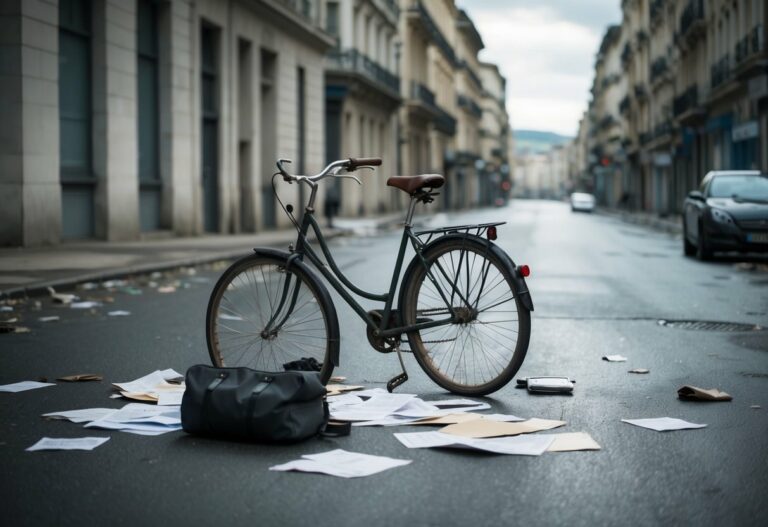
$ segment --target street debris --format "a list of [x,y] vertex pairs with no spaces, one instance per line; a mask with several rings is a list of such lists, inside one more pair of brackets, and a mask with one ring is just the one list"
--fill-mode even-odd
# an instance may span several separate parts
[[661,432],[666,431],[703,428],[707,426],[706,424],[697,424],[685,421],[680,419],[667,417],[660,418],[638,419],[623,419],[620,421],[633,425]]
[[81,450],[90,451],[103,444],[111,438],[107,437],[92,437],[70,438],[53,438],[45,437],[25,450],[29,452],[44,450]]
[[125,398],[147,402],[157,403],[161,393],[169,394],[173,393],[178,394],[183,394],[185,387],[183,383],[179,383],[184,379],[182,375],[172,369],[158,370],[133,381],[121,383],[113,383],[113,386],[118,389],[120,394]]
[[344,376],[331,376],[329,380],[330,383],[343,383],[348,379]]
[[439,431],[442,433],[471,438],[484,438],[519,435],[532,433],[564,426],[567,423],[563,421],[534,418],[528,420],[519,422],[501,422],[482,419],[478,419],[447,426]]
[[[14,326],[13,323],[3,322],[5,323],[0,323],[0,333],[18,333],[16,334],[25,333],[30,333],[30,328],[23,326]],[[13,319],[14,323],[17,320]]]
[[45,317],[40,317],[39,316],[38,321],[42,322],[46,322],[59,321],[61,317],[57,316],[43,316]]
[[603,360],[610,362],[625,362],[629,359],[621,355],[606,355],[608,356],[603,356],[602,359]]
[[1,307],[0,305],[0,312],[11,312],[13,311],[13,307],[11,306],[2,305]]
[[80,382],[99,381],[103,381],[103,376],[96,374],[77,374],[57,378],[58,381],[71,382]]
[[678,389],[678,396],[680,399],[694,401],[732,401],[732,396],[717,389],[705,389],[689,385],[685,385]]
[[526,387],[529,393],[538,394],[572,394],[575,381],[567,377],[555,376],[542,376],[538,377],[528,377],[517,379],[517,388]]
[[408,448],[455,448],[475,450],[501,454],[538,456],[542,454],[550,447],[554,440],[554,435],[528,435],[513,437],[488,438],[484,439],[478,438],[462,437],[437,431],[429,432],[395,433],[395,438]]
[[130,311],[120,310],[116,310],[114,311],[109,311],[107,314],[112,317],[125,316],[130,316],[131,312]]
[[412,461],[345,451],[341,449],[337,449],[328,452],[317,454],[303,455],[301,459],[270,467],[269,471],[291,471],[319,473],[346,478],[362,477],[374,474],[393,468],[410,464]]
[[649,369],[643,368],[637,368],[633,369],[627,371],[630,373],[639,374],[647,374],[651,371]]
[[73,302],[69,305],[71,309],[90,309],[102,306],[102,303],[97,301],[82,301],[78,302]]
[[761,406],[759,405],[751,405],[750,408],[753,409],[761,409]]
[[[366,387],[357,385],[326,384],[327,397],[337,396],[343,393],[351,391],[362,390]],[[386,390],[381,390],[385,393],[387,393]]]
[[79,298],[78,296],[73,294],[57,293],[53,287],[48,287],[47,289],[54,303],[61,304],[70,304]]
[[157,288],[157,292],[163,294],[167,294],[176,292],[176,287],[172,286],[161,286]]
[[115,412],[115,408],[92,408],[88,409],[65,411],[47,413],[42,415],[42,417],[53,420],[67,420],[76,423],[85,423],[95,421]]
[[124,287],[119,290],[122,292],[133,296],[142,295],[143,291],[141,289],[134,287]]
[[167,406],[163,407],[153,406],[137,403],[128,403],[127,405],[85,425],[85,428],[95,428],[111,430],[116,430],[143,435],[157,435],[182,430],[180,406]]
[[20,381],[22,382],[12,383],[13,384],[0,385],[0,392],[14,393],[47,387],[51,386],[55,386],[55,383],[40,382],[34,381]]
[[573,433],[569,433],[553,434],[554,441],[547,450],[549,452],[565,452],[591,450],[601,450],[600,446],[588,433],[582,432],[577,432]]

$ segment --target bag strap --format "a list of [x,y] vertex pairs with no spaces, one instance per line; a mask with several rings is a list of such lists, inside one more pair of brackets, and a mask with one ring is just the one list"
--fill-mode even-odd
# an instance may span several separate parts
[[[225,371],[220,371],[217,375],[209,384],[204,393],[201,408],[202,409],[201,414],[203,416],[209,415],[208,407],[211,393],[228,377],[229,373]],[[213,432],[213,428],[211,422],[206,418],[204,424],[209,432]]]

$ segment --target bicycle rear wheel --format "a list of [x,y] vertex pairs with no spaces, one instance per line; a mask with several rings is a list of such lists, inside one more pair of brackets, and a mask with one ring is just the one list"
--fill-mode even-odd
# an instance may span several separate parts
[[431,319],[438,320],[452,316],[444,295],[457,315],[453,323],[408,333],[410,346],[419,364],[434,382],[453,393],[478,396],[494,392],[508,383],[519,370],[527,351],[530,335],[530,313],[518,298],[517,286],[512,278],[514,269],[510,261],[495,252],[501,250],[473,236],[445,237],[424,252],[426,267],[419,262],[410,266],[404,278],[404,287],[400,305],[405,326]]
[[215,286],[209,301],[206,320],[206,331],[209,354],[214,365],[220,367],[245,366],[262,371],[275,372],[290,370],[319,370],[323,384],[329,379],[338,356],[339,332],[335,309],[326,290],[316,277],[296,262],[288,267],[283,256],[256,254],[237,261],[225,271]]

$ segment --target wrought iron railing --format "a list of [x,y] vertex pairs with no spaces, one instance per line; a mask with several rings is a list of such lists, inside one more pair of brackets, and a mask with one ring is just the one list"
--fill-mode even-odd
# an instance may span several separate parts
[[729,79],[731,71],[730,64],[730,58],[728,54],[726,54],[717,62],[711,66],[711,86],[713,89],[721,85]]
[[631,99],[629,95],[627,95],[620,101],[619,106],[619,111],[623,114],[629,111],[631,103]]
[[341,70],[352,71],[361,75],[399,94],[400,92],[400,78],[386,69],[376,62],[361,53],[355,49],[339,50],[334,48],[327,56],[334,66]]
[[429,13],[420,0],[416,0],[409,10],[418,14],[427,31],[434,42],[443,52],[454,66],[457,65],[457,60],[453,48],[444,36],[437,25],[432,18]]
[[469,97],[460,94],[457,98],[457,102],[459,106],[466,109],[471,113],[478,119],[482,117],[482,110],[478,104],[474,100]]
[[668,69],[668,62],[666,57],[659,57],[655,59],[651,65],[650,72],[650,78],[652,83],[654,82],[667,73]]
[[436,108],[435,96],[434,93],[422,84],[412,80],[411,87],[411,98],[415,99],[428,106],[434,108]]
[[456,119],[443,109],[438,106],[435,106],[435,110],[437,111],[437,115],[434,119],[435,128],[439,131],[451,136],[456,133]]
[[704,21],[704,4],[703,0],[690,0],[684,9],[680,19],[680,35],[684,37],[694,24],[700,21]]
[[696,85],[691,85],[679,96],[673,100],[673,115],[678,116],[698,106],[698,89]]

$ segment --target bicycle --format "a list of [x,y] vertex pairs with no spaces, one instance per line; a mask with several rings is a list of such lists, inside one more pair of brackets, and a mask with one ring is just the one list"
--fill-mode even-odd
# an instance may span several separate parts
[[[445,179],[439,174],[389,177],[387,185],[408,193],[411,197],[395,266],[387,293],[377,294],[359,289],[342,273],[331,254],[318,222],[314,218],[318,182],[329,177],[359,179],[350,172],[381,165],[380,158],[352,158],[333,162],[314,176],[291,175],[283,166],[291,161],[280,159],[272,182],[278,201],[298,231],[298,236],[287,252],[270,248],[254,248],[254,253],[236,261],[221,275],[210,297],[206,319],[206,335],[210,357],[215,366],[247,366],[266,371],[317,370],[324,384],[330,379],[333,368],[339,365],[340,334],[337,314],[329,292],[318,276],[318,271],[365,323],[369,342],[378,352],[396,352],[403,371],[386,384],[390,392],[408,379],[402,354],[411,351],[421,367],[436,384],[455,394],[475,396],[490,394],[507,384],[518,371],[526,355],[530,336],[530,314],[534,306],[524,278],[530,273],[527,265],[518,266],[494,242],[500,222],[447,227],[413,232],[412,222],[416,204],[432,202]],[[301,221],[294,218],[292,205],[284,205],[277,194],[275,180],[279,175],[287,183],[307,184],[311,191]],[[384,304],[382,309],[366,311],[349,292]],[[326,265],[306,238],[311,227],[325,259]],[[408,242],[416,252],[399,281]],[[405,334],[411,350],[400,349]],[[397,309],[393,304],[398,286]]]

